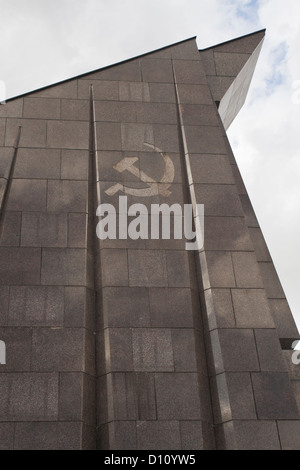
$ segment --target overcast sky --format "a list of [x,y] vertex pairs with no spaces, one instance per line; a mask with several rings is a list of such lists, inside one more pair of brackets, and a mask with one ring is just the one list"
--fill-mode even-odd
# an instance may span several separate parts
[[0,79],[6,83],[7,98],[159,48],[196,35],[198,47],[202,49],[264,28],[268,30],[245,106],[229,129],[228,134],[248,191],[294,316],[300,329],[299,241],[300,234],[300,149],[298,141],[300,133],[300,0],[292,0],[0,0]]

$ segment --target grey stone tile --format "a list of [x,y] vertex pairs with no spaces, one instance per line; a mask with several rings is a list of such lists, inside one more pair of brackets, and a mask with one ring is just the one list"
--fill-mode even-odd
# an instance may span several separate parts
[[[3,146],[4,144],[5,135],[6,119],[4,118],[0,118],[0,145]],[[11,144],[14,145],[14,143]]]
[[65,121],[61,120],[59,121],[47,121],[47,147],[54,148],[81,149],[89,149],[89,123],[84,121]]
[[37,248],[19,248],[15,247],[11,248],[7,247],[0,247],[0,254],[1,261],[0,266],[0,285],[6,284],[11,285],[35,285],[40,283],[40,270],[41,250]]
[[149,290],[150,300],[151,326],[154,327],[192,327],[193,325],[192,301],[190,289],[178,288],[153,288]]
[[203,184],[195,184],[194,187],[197,201],[204,205],[205,216],[243,216],[243,212],[237,192],[234,185]]
[[208,251],[200,254],[201,275],[203,277],[203,281],[204,289],[213,288],[213,287],[220,288],[226,288],[235,287],[235,280],[232,261],[230,253],[223,251]]
[[65,287],[65,295],[64,299],[65,304],[65,308],[64,325],[70,327],[84,327],[94,329],[95,327],[95,320],[94,316],[95,304],[94,292],[90,290],[83,287]]
[[41,98],[31,97],[24,97],[23,118],[48,119],[60,119],[60,100],[52,98],[52,99]]
[[[208,443],[206,434],[204,427],[207,425],[201,421],[180,421],[179,426],[180,426],[181,442],[181,449],[186,451],[187,450],[201,450],[210,449],[210,450],[214,448],[212,443],[213,439],[213,434],[212,427],[210,432],[211,436],[210,442]],[[209,447],[205,447],[207,443]]]
[[236,326],[234,313],[233,308],[231,293],[229,289],[209,289],[204,292],[205,298],[205,302],[208,318],[209,326],[210,330],[217,328],[233,328]]
[[12,423],[1,423],[0,426],[0,450],[13,450],[14,432],[14,424]]
[[278,428],[282,449],[283,450],[299,450],[300,446],[300,421],[278,421]]
[[202,63],[207,75],[216,75],[216,71],[214,57],[214,53],[212,49],[209,49],[207,50],[200,51],[199,50]]
[[77,371],[84,371],[84,330],[79,328],[35,328],[33,332],[32,345],[32,353],[31,370],[43,372],[58,371],[64,371],[68,372]]
[[263,39],[266,31],[260,31],[253,34],[230,41],[224,43],[217,46],[212,49],[219,52],[242,53],[247,53],[252,54],[254,50],[262,39]]
[[249,228],[249,231],[256,255],[256,257],[259,262],[268,262],[272,261],[269,251],[260,228],[256,228],[252,227],[254,228]]
[[166,329],[151,329],[133,328],[132,333],[133,363],[135,371],[173,371],[174,369],[173,351],[172,344],[171,331]]
[[238,251],[242,250],[249,251],[253,251],[253,246],[243,218],[241,217],[206,217],[204,225],[204,235],[205,233],[204,243],[206,250],[215,250]]
[[235,78],[236,77],[218,76],[207,76],[207,79],[212,96],[215,101],[221,101],[221,100],[228,89],[231,85]]
[[[122,150],[121,129],[121,123],[105,122],[99,122],[96,124],[97,140],[97,146],[98,150]],[[135,150],[130,148],[127,150]],[[127,126],[131,126],[128,123]],[[135,124],[130,124],[133,125]]]
[[[154,144],[164,152],[171,152],[179,153],[180,150],[179,145],[179,137],[178,126],[172,125],[163,124],[159,125],[160,124],[154,124],[153,126],[154,138]],[[151,144],[153,141],[148,140]]]
[[58,374],[52,373],[48,374],[30,373],[16,374],[12,373],[8,374],[2,373],[0,379],[1,386],[0,409],[0,421],[56,421],[58,417]]
[[74,248],[87,248],[87,238],[88,222],[88,218],[87,214],[81,213],[68,213],[68,246]]
[[151,287],[168,286],[168,279],[165,252],[162,250],[128,250],[128,260],[129,282],[129,286],[144,287]]
[[281,299],[286,298],[283,290],[275,268],[272,262],[268,263],[259,263],[259,266],[263,281],[264,287],[265,287],[268,298]]
[[221,128],[214,126],[200,126],[190,125],[185,127],[185,131],[187,143],[187,146],[189,153],[216,154],[226,154],[226,149],[223,136],[221,132]]
[[193,154],[190,157],[190,161],[193,183],[215,184],[233,184],[234,181],[231,169],[226,155]]
[[232,296],[237,328],[274,328],[274,322],[270,310],[268,301],[264,289],[232,289]]
[[7,180],[3,178],[0,178],[0,206],[1,208],[4,203],[4,197],[7,185]]
[[237,252],[232,254],[233,263],[237,287],[246,288],[262,288],[264,287],[260,273],[259,266],[257,262],[255,254],[250,252]]
[[300,355],[299,351],[295,351],[290,349],[291,350],[283,350],[282,353],[283,356],[288,370],[289,376],[291,381],[295,383],[300,383],[299,381],[300,377],[300,369],[299,364],[293,364],[292,359],[293,359],[293,355],[294,353],[297,360],[300,356]]
[[241,195],[243,195],[247,194],[247,191],[241,176],[238,166],[235,164],[231,164],[231,168],[236,186],[237,186],[238,193]]
[[66,180],[70,179],[71,180],[88,180],[88,166],[89,162],[88,159],[89,155],[87,151],[74,150],[70,150],[62,149],[61,170],[61,178]]
[[64,291],[62,287],[42,286],[16,286],[10,288],[10,299],[9,306],[8,325],[23,326],[62,326],[64,318]]
[[137,421],[137,444],[139,450],[165,450],[180,449],[181,445],[179,425],[179,421]]
[[38,96],[36,97],[53,98],[65,98],[72,99],[72,98],[76,99],[77,97],[77,80],[70,80],[70,81],[63,83],[58,84],[51,86],[39,91],[32,93],[31,96],[33,97]]
[[197,104],[182,104],[180,109],[182,114],[183,120],[184,125],[189,126],[187,125],[208,126],[218,126],[220,122],[219,119],[218,113],[215,106],[213,104],[209,105]]
[[162,103],[136,103],[135,105],[137,122],[150,124],[154,123],[169,124],[177,124],[177,109],[174,104]]
[[130,102],[114,101],[95,101],[95,113],[96,121],[111,122],[137,122],[136,112],[136,108],[135,103]]
[[84,286],[87,284],[86,261],[86,250],[82,249],[47,248],[44,248],[42,256],[41,279],[41,283],[44,285],[80,285]]
[[26,119],[20,119],[8,118],[7,120],[5,136],[5,146],[11,147],[15,145],[16,140],[18,133],[19,126],[22,127],[19,145],[19,147],[42,148],[46,147],[46,121],[42,120]]
[[118,371],[122,371],[126,372],[134,370],[133,362],[132,339],[132,333],[131,329],[127,328],[110,328],[105,330],[106,344],[106,362],[107,372]]
[[283,372],[261,372],[261,373],[252,373],[252,381],[256,404],[258,419],[299,419],[299,414],[293,393],[291,387],[288,374]]
[[226,76],[235,77],[239,73],[250,57],[250,54],[236,53],[229,53],[218,52],[214,51],[214,57],[217,75],[222,76]]
[[169,287],[190,287],[191,279],[189,257],[188,253],[185,251],[169,250],[171,251],[166,251],[166,257],[168,277],[168,283]]
[[120,287],[105,287],[103,290],[103,305],[104,327],[146,327],[150,325],[149,297],[148,288]]
[[59,419],[63,421],[79,421],[83,419],[82,413],[83,409],[83,385],[84,375],[80,372],[61,372],[59,375],[59,398],[58,402],[59,410]]
[[84,100],[81,99],[77,100],[73,100],[61,99],[61,119],[66,120],[70,120],[77,121],[75,120],[84,121],[88,121],[90,116],[90,104],[88,99]]
[[67,215],[62,213],[61,214],[44,212],[23,212],[22,217],[21,240],[21,246],[44,247],[67,247],[67,231],[68,227],[67,222]]
[[53,180],[48,181],[47,206],[47,211],[66,212],[87,212],[88,198],[88,185],[86,181]]
[[212,104],[212,99],[209,87],[206,85],[187,84],[179,83],[178,88],[179,100],[181,104],[204,104],[208,105]]
[[[214,330],[211,334],[213,349],[215,352],[215,361],[216,373],[220,373],[224,371],[234,372],[259,371],[259,366],[253,330],[247,329],[221,329],[219,330]],[[222,357],[218,357],[220,353]]]
[[20,118],[22,117],[23,107],[23,98],[19,98],[1,105],[0,106],[0,117],[15,117]]
[[149,87],[151,102],[155,102],[164,103],[164,102],[171,103],[176,103],[176,98],[175,89],[173,84],[165,83],[149,83]]
[[6,326],[7,325],[7,321],[9,306],[9,287],[7,286],[1,286],[0,289],[0,325]]
[[46,423],[31,422],[27,423],[16,423],[14,447],[15,450],[80,450],[81,446],[82,424],[81,422],[52,422]]
[[148,82],[171,83],[173,83],[173,77],[172,64],[171,60],[167,59],[154,59],[150,57],[141,59],[141,69],[143,81]]
[[127,250],[123,249],[114,250],[112,249],[102,249],[101,252],[101,270],[102,280],[101,278],[102,287],[109,286],[128,286],[128,271]]
[[14,178],[56,179],[60,177],[60,151],[55,149],[34,149],[20,148],[18,151],[14,173]]
[[195,334],[194,330],[190,329],[179,329],[175,328],[171,330],[172,337],[172,341],[174,361],[174,367],[176,372],[196,372],[197,370],[196,356],[195,339]]
[[260,365],[261,371],[277,371],[286,372],[287,368],[284,359],[277,332],[275,328],[273,329],[254,329],[256,342]]
[[14,152],[14,149],[9,147],[1,147],[0,150],[0,178],[4,178],[8,179],[10,170],[11,169],[11,165]]
[[46,208],[46,204],[47,180],[32,180],[13,179],[12,184],[8,200],[7,210],[18,211],[44,211]]
[[133,82],[119,81],[119,93],[120,101],[135,101],[150,102],[150,92],[148,83],[138,82],[137,81]]
[[194,60],[199,61],[199,52],[197,47],[196,40],[193,38],[188,41],[175,45],[171,48],[172,57],[173,59]]
[[138,58],[133,60],[129,61],[101,69],[81,78],[89,80],[91,79],[104,80],[132,81],[141,81],[141,75],[139,62]]
[[292,338],[298,338],[299,334],[295,322],[288,304],[286,299],[269,299],[270,309],[280,338],[285,338],[288,340]]
[[95,426],[86,425],[84,422],[83,424],[82,439],[81,450],[97,450],[97,441],[96,430]]
[[[280,445],[276,423],[275,421],[251,420],[253,421],[239,420],[236,421],[223,424],[226,437],[228,450],[280,450]],[[234,432],[231,431],[230,427],[233,427]]]
[[259,227],[259,225],[255,214],[250,200],[247,194],[241,194],[240,197],[241,203],[243,208],[246,221],[248,227]]
[[158,420],[199,420],[201,417],[197,375],[190,373],[163,373],[155,375],[155,380]]
[[13,212],[7,211],[5,213],[2,230],[1,241],[1,246],[20,246],[21,221],[21,213],[12,211]]
[[119,87],[117,81],[110,81],[90,79],[88,80],[84,79],[80,79],[78,82],[78,99],[83,99],[88,100],[90,97],[90,86],[92,85],[93,89],[94,99],[97,100],[119,100]]
[[1,366],[0,367],[1,372],[18,371],[22,372],[30,370],[31,341],[32,332],[29,328],[13,327],[4,327],[0,329],[0,333],[1,341],[4,341],[6,346],[6,364]]
[[132,421],[115,421],[102,427],[100,437],[100,443],[101,449],[118,450],[133,450],[137,449],[136,434],[136,423]]
[[173,60],[173,64],[176,78],[176,82],[179,84],[185,83],[194,84],[206,84],[206,77],[204,69],[202,63],[198,60]]
[[[122,146],[119,145],[119,134],[114,136],[114,142],[116,139],[116,143],[112,143],[112,145],[104,147],[104,143],[101,148],[109,150],[116,150],[120,149],[128,151],[147,151],[147,147],[143,144],[146,143],[154,144],[154,139],[153,126],[148,124],[134,123],[121,123],[121,136]],[[107,126],[112,126],[112,124],[104,124]],[[117,128],[113,131],[116,135]]]

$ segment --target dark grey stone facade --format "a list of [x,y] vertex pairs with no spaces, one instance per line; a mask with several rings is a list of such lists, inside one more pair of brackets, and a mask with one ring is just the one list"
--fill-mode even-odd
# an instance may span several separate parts
[[[152,450],[243,449],[300,449],[300,366],[293,365],[289,348],[299,335],[226,136],[226,130],[244,103],[265,32],[261,31],[199,52],[194,38],[130,60],[15,98],[0,106],[0,338],[6,345],[6,364],[0,365],[0,449],[148,449]],[[205,205],[204,246],[200,251],[186,251],[184,239],[99,240],[96,236],[96,209],[100,203],[117,204],[119,195],[127,194],[129,204],[196,203]],[[158,148],[172,160],[174,176],[163,180],[164,161],[154,148]],[[124,157],[135,157],[135,174],[114,168]],[[148,197],[140,197],[139,191],[149,187],[156,188]],[[111,188],[117,184],[120,190],[113,195]]]

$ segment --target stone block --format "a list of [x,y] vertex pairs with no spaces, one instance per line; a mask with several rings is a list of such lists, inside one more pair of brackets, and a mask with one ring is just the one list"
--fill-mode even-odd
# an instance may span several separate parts
[[141,70],[143,81],[148,82],[171,83],[173,83],[173,77],[172,64],[171,60],[167,59],[157,59],[149,57],[150,58],[146,57],[141,59]]
[[14,424],[12,423],[0,423],[0,450],[13,450],[14,432]]
[[254,329],[258,354],[260,365],[261,371],[273,371],[286,372],[287,368],[284,359],[278,336],[276,329]]
[[165,253],[163,250],[128,250],[128,260],[129,282],[129,286],[144,287],[152,287],[167,286],[168,282],[167,267]]
[[[123,249],[114,250],[112,249],[101,249],[101,281],[102,287],[109,286],[128,286],[128,271],[127,250]],[[97,285],[101,286],[100,285],[100,279]]]
[[146,327],[150,325],[149,293],[147,288],[121,287],[105,287],[103,290],[103,307],[104,327],[117,327],[121,328],[128,327]]
[[[107,150],[116,150],[121,149],[127,151],[147,151],[148,148],[143,144],[147,143],[154,144],[153,126],[148,124],[134,123],[121,123],[121,138],[122,144],[119,144],[120,141],[119,134],[117,136],[117,130],[119,133],[119,128],[112,128],[113,134],[113,142],[106,145],[102,143],[100,148]],[[104,124],[108,129],[108,134],[110,130],[109,126],[118,126],[115,124]],[[107,137],[103,136],[103,139],[109,139],[109,134]],[[100,128],[99,138],[101,139],[100,133],[102,132]]]
[[186,451],[189,450],[197,450],[214,449],[213,439],[214,440],[212,427],[210,425],[210,429],[208,432],[208,424],[201,421],[180,421],[179,426],[180,426],[181,444],[181,449]]
[[233,328],[236,326],[234,313],[232,299],[230,289],[218,289],[215,288],[211,289],[207,289],[204,293],[205,299],[205,303],[208,319],[209,325],[209,329],[212,330],[218,328]]
[[226,155],[193,154],[190,157],[190,163],[193,182],[196,183],[223,185],[232,185],[234,182],[232,172]]
[[84,121],[89,121],[90,115],[90,104],[88,99],[85,100],[81,99],[74,100],[68,99],[61,99],[61,120],[68,120],[77,121],[75,120]]
[[87,212],[88,198],[88,185],[86,181],[50,180],[52,181],[48,181],[47,206],[47,211],[64,212]]
[[169,287],[190,287],[191,282],[190,265],[188,253],[185,251],[175,251],[171,250],[166,252],[166,257],[168,277],[168,281]]
[[203,184],[196,184],[194,185],[197,202],[205,205],[204,206],[205,216],[229,216],[233,217],[238,216],[243,216],[243,212],[237,192],[234,185]]
[[81,450],[82,422],[51,422],[45,423],[30,422],[26,423],[16,423],[15,433],[14,450]]
[[133,361],[132,333],[132,330],[128,328],[110,328],[105,330],[105,334],[106,348],[105,355],[107,372],[125,372],[134,370]]
[[85,351],[84,334],[83,329],[77,328],[35,328],[33,332],[32,345],[32,353],[31,370],[43,372],[58,371],[64,371],[68,372],[77,371],[84,371],[84,355]]
[[287,372],[261,372],[261,373],[252,373],[252,381],[257,411],[258,419],[276,419],[280,420],[299,419],[299,414]]
[[278,428],[282,449],[283,450],[299,450],[300,446],[300,421],[278,421]]
[[178,288],[153,288],[149,290],[150,302],[150,312],[151,316],[150,318],[152,327],[168,328],[177,327],[184,327],[188,328],[193,326],[193,321],[192,298],[190,289]]
[[75,372],[61,372],[59,375],[59,419],[63,421],[78,421],[82,420],[86,423],[93,425],[95,424],[95,415],[93,412],[93,407],[95,407],[95,399],[94,395],[95,385],[95,379],[89,375]]
[[0,365],[1,372],[19,371],[21,372],[30,370],[31,342],[32,335],[32,331],[28,328],[13,327],[2,327],[0,330],[0,335],[1,341],[4,341],[6,346],[6,365]]
[[89,156],[87,151],[73,150],[67,150],[62,150],[61,171],[61,178],[66,180],[70,179],[71,180],[88,180],[88,169],[89,163],[88,158]]
[[209,49],[205,50],[199,50],[202,63],[207,75],[216,75],[216,71],[214,57],[214,53],[213,49]]
[[47,181],[34,179],[30,180],[17,179],[13,179],[11,188],[8,200],[7,210],[18,211],[44,211],[46,208],[46,203]]
[[213,104],[209,105],[197,104],[182,104],[180,109],[182,113],[183,123],[186,126],[190,125],[205,126],[218,126],[220,122],[219,119],[216,108]]
[[87,248],[87,240],[88,222],[88,218],[87,214],[81,213],[69,213],[68,216],[68,246],[74,248]]
[[179,100],[180,104],[196,104],[211,105],[213,101],[211,95],[209,87],[206,85],[187,84],[179,83],[178,88]]
[[172,338],[172,342],[174,361],[174,367],[176,372],[196,372],[197,370],[196,354],[195,337],[195,333],[193,329],[183,329],[175,328],[171,330]]
[[[163,124],[159,125],[160,124],[154,124],[153,126],[154,138],[154,144],[164,152],[173,153],[171,152],[179,153],[180,151],[179,139],[178,126],[172,125]],[[148,140],[151,144],[153,141]]]
[[60,178],[60,151],[55,149],[33,149],[21,148],[18,150],[14,174],[14,178],[51,179],[55,179]]
[[0,325],[6,326],[7,324],[7,320],[9,308],[9,287],[7,286],[0,286]]
[[176,103],[176,96],[174,86],[173,84],[165,83],[149,83],[149,88],[151,101],[152,103],[156,102],[161,103]]
[[[0,145],[2,146],[4,145],[5,133],[6,123],[6,119],[4,118],[0,118]],[[12,147],[14,143],[12,143],[11,145]]]
[[188,373],[161,373],[155,375],[155,380],[157,407],[158,420],[197,420],[201,419],[199,394],[198,389],[198,380],[196,374]]
[[226,149],[223,136],[220,128],[215,126],[200,126],[190,125],[185,127],[185,131],[188,151],[193,154],[197,153],[208,154],[226,154]]
[[140,328],[138,329],[134,328],[132,332],[133,365],[135,371],[145,371],[149,372],[154,371],[174,371],[174,364],[172,344],[171,331],[166,329],[144,329]]
[[180,449],[181,447],[181,443],[179,425],[179,421],[137,421],[137,448],[140,450],[162,450],[169,449],[167,450]]
[[175,104],[161,103],[136,103],[135,105],[137,122],[142,123],[146,123],[153,124],[151,123],[172,124],[177,124],[177,109]]
[[141,74],[139,60],[136,59],[128,61],[111,66],[100,69],[82,77],[82,79],[86,79],[88,80],[92,79],[101,80],[107,80],[130,81],[141,81]]
[[21,212],[7,211],[5,213],[2,229],[1,240],[1,246],[20,246],[21,218]]
[[255,253],[247,252],[236,252],[232,253],[232,257],[237,287],[244,288],[262,288],[264,287],[260,273],[259,266],[256,259]]
[[233,421],[224,424],[223,427],[226,438],[226,450],[281,450],[278,434],[276,423],[275,421],[251,420],[253,421],[240,420],[231,422]]
[[[99,122],[96,124],[97,140],[97,146],[98,150],[121,150],[123,146],[123,143],[121,138],[121,123],[103,122]],[[135,124],[128,124],[126,125],[131,126]],[[127,150],[135,150],[130,148]],[[125,124],[122,126],[126,126]]]
[[150,100],[150,96],[149,85],[148,83],[138,82],[137,81],[133,82],[119,81],[119,95],[120,101],[130,101],[130,102],[134,101],[149,102]]
[[268,298],[280,299],[284,299],[285,295],[283,290],[275,268],[273,262],[267,263],[259,263],[259,267]]
[[243,208],[247,226],[250,227],[259,227],[259,225],[249,197],[247,194],[241,194],[240,197],[241,203]]
[[10,297],[8,321],[8,325],[13,326],[62,326],[64,321],[64,290],[62,287],[42,286],[12,286],[10,289]]
[[250,54],[238,53],[232,53],[226,52],[226,53],[214,51],[214,55],[216,70],[216,75],[221,76],[236,77],[246,63],[250,57]]
[[54,148],[81,149],[89,149],[89,123],[85,121],[65,121],[61,120],[59,121],[47,121],[47,147]]
[[11,147],[15,145],[20,125],[22,127],[20,139],[19,143],[19,147],[42,148],[46,147],[46,120],[20,119],[8,118],[7,121],[5,135],[5,146]]
[[8,179],[11,167],[11,165],[14,153],[14,149],[13,148],[5,147],[1,147],[0,150],[0,178],[3,178]]
[[240,328],[274,328],[274,324],[269,305],[264,289],[232,289],[232,297],[236,321],[236,326]]
[[67,215],[62,213],[61,214],[45,212],[23,212],[22,217],[21,240],[21,246],[44,247],[67,247],[67,236],[68,230],[67,219]]
[[231,254],[227,252],[223,251],[208,251],[205,253],[200,253],[201,277],[202,275],[204,289],[213,288],[226,288],[235,287],[235,280],[232,261]]
[[269,299],[270,308],[278,333],[279,338],[283,339],[286,338],[289,348],[291,345],[291,338],[299,338],[299,333],[287,301],[286,299]]
[[195,84],[206,84],[206,77],[204,69],[202,64],[200,60],[173,60],[173,64],[176,82],[176,83],[180,84],[184,83]]
[[60,100],[52,98],[53,99],[30,97],[25,97],[24,99],[23,118],[44,119],[60,119]]
[[52,86],[45,87],[45,88],[31,94],[32,97],[56,98],[77,99],[77,80],[73,79],[74,80],[69,80],[63,83],[59,83]]
[[38,285],[40,282],[40,272],[41,250],[37,248],[19,248],[15,247],[11,248],[7,247],[0,247],[0,254],[1,261],[0,266],[0,284],[13,285]]
[[172,58],[175,59],[190,60],[194,60],[199,61],[199,53],[196,42],[195,38],[191,39],[177,44],[170,48],[171,50]]
[[64,325],[68,327],[84,327],[92,329],[96,328],[95,327],[95,317],[94,319],[95,301],[94,292],[90,290],[83,287],[65,287],[65,308]]
[[15,99],[0,105],[0,117],[13,117],[20,118],[22,117],[23,107],[23,98],[18,98],[20,99]]
[[269,251],[260,228],[251,227],[249,230],[250,235],[254,248],[257,259],[260,262],[268,262],[272,261]]
[[111,122],[136,122],[137,120],[135,103],[130,102],[114,101],[95,101],[95,115],[96,121]]
[[42,256],[41,277],[41,283],[44,285],[73,285],[84,286],[87,284],[86,261],[86,250],[82,249],[44,248]]
[[238,166],[235,164],[231,164],[231,168],[238,193],[241,195],[243,195],[247,194],[247,191],[245,186],[241,175]]
[[43,374],[35,373],[11,374],[2,373],[0,379],[1,386],[0,409],[0,421],[56,421],[58,418],[58,374],[54,373],[47,373]]
[[110,81],[91,79],[87,80],[83,78],[78,81],[78,99],[82,99],[86,100],[90,99],[90,89],[92,84],[93,91],[93,95],[95,100],[119,100],[119,87],[117,81]]

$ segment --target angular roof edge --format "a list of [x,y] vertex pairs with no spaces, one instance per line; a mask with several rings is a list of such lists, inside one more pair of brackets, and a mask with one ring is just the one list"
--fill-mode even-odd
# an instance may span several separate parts
[[7,102],[12,101],[28,95],[34,93],[47,89],[51,87],[63,84],[75,79],[76,79],[101,71],[132,61],[150,54],[161,51],[168,48],[184,43],[188,41],[196,39],[197,35],[192,37],[188,38],[151,51],[144,53],[138,55],[115,63],[77,75],[42,87],[28,91],[7,99],[4,101]]
[[225,41],[203,49],[199,49],[199,51],[203,51],[215,48],[220,46],[223,45],[237,41],[243,38],[244,38],[258,34],[266,31],[266,28],[263,28],[263,29],[255,31],[256,32],[249,33],[230,40]]

